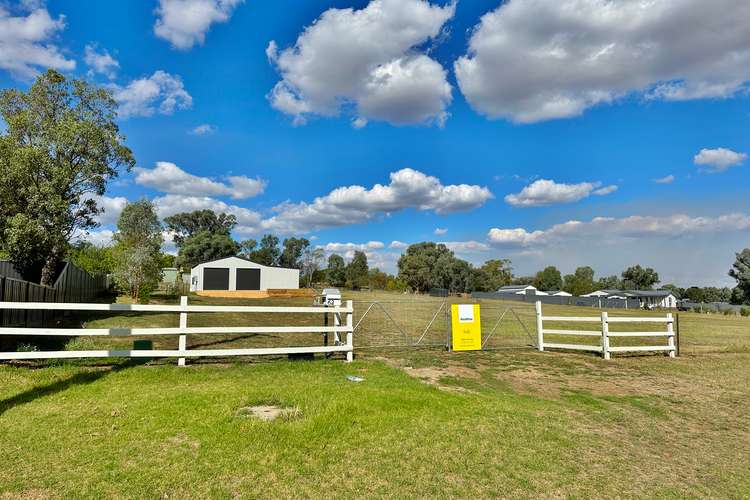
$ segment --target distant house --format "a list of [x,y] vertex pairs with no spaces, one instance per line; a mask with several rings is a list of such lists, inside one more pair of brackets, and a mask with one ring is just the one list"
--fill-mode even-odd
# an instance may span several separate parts
[[521,295],[548,295],[546,292],[540,291],[535,287],[531,285],[508,285],[500,288],[497,292],[499,293],[503,293]]
[[299,289],[299,270],[261,265],[239,257],[229,257],[200,264],[191,269],[191,280],[190,289],[195,292],[206,291],[264,291],[270,289]]
[[571,297],[573,295],[572,294],[565,291],[547,291],[546,293],[551,296]]
[[608,289],[606,290],[599,290],[582,296],[585,297],[596,297],[619,300],[636,299],[639,301],[641,307],[649,309],[654,308],[677,308],[677,298],[670,290],[622,290]]

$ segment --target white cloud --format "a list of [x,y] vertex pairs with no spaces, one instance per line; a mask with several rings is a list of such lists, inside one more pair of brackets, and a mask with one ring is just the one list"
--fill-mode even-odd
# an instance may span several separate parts
[[257,212],[241,207],[234,205],[230,205],[222,201],[203,196],[185,196],[172,194],[168,194],[154,199],[153,201],[157,207],[157,211],[160,218],[164,218],[178,213],[187,212],[198,210],[208,209],[218,213],[226,213],[234,215],[237,219],[238,224],[234,231],[241,235],[255,234],[259,231],[261,219],[261,215]]
[[264,227],[283,233],[307,232],[327,228],[365,222],[373,219],[382,214],[386,214],[409,208],[425,211],[429,210],[442,214],[469,210],[480,206],[493,196],[486,187],[475,185],[443,185],[439,179],[409,168],[390,173],[390,184],[386,185],[376,184],[370,189],[357,185],[340,187],[310,203],[284,203],[274,208],[277,214],[264,222]]
[[74,60],[66,58],[57,46],[52,42],[58,33],[65,29],[65,17],[61,15],[54,20],[46,9],[38,6],[26,15],[13,16],[4,4],[0,4],[0,68],[8,71],[13,75],[20,78],[30,78],[36,75],[39,69],[54,68],[59,70],[70,71],[75,70],[76,64]]
[[93,74],[102,74],[106,76],[110,79],[114,79],[120,66],[118,61],[112,57],[106,49],[104,49],[100,52],[97,51],[97,46],[93,44],[88,44],[85,48],[84,62],[90,67],[89,76],[93,76]]
[[82,234],[73,240],[73,242],[78,241],[87,241],[97,246],[110,246],[113,242],[114,231],[107,229],[98,230],[90,231],[84,234]]
[[482,253],[486,252],[490,250],[490,246],[486,243],[470,240],[469,241],[449,242],[442,242],[447,248],[453,251],[459,255]]
[[154,26],[154,32],[157,36],[170,42],[172,47],[183,50],[187,50],[197,44],[202,45],[205,40],[205,36],[212,24],[228,22],[235,7],[245,0],[159,0],[159,5],[155,12],[158,17]]
[[215,126],[208,124],[202,124],[195,127],[188,132],[192,135],[199,135],[197,136],[205,135],[209,135],[214,134],[217,130]]
[[602,187],[600,182],[586,182],[575,184],[556,183],[554,180],[540,179],[522,189],[520,193],[507,195],[504,199],[509,204],[518,207],[542,206],[546,205],[576,202],[593,194],[601,196],[609,194],[617,190],[617,186],[613,185]]
[[96,202],[98,207],[103,210],[103,213],[96,217],[97,222],[103,225],[114,225],[116,224],[122,210],[128,202],[127,198],[123,197],[95,196],[90,197]]
[[345,243],[331,242],[321,246],[327,253],[343,253],[357,251],[366,252],[376,250],[380,250],[385,247],[384,243],[379,241],[369,241],[369,242],[360,244],[352,243]]
[[733,166],[739,165],[747,159],[747,154],[736,152],[730,149],[720,147],[715,149],[702,149],[699,153],[694,156],[694,164],[704,167],[701,170],[708,173],[718,173],[723,172]]
[[114,97],[120,104],[119,113],[120,117],[125,118],[135,116],[149,117],[156,113],[170,115],[177,109],[189,109],[192,105],[192,97],[184,88],[181,78],[177,75],[172,75],[159,69],[150,76],[134,80],[124,87],[114,84],[110,85]]
[[149,187],[165,193],[193,196],[229,196],[234,199],[244,199],[253,197],[262,193],[266,186],[266,182],[259,178],[254,179],[243,176],[227,176],[227,183],[218,182],[209,178],[196,176],[186,172],[172,162],[158,161],[154,169],[149,169],[138,167],[134,169],[136,175],[135,180],[137,184]]
[[449,231],[445,228],[437,228],[434,230],[434,234],[440,236],[444,235]]
[[394,249],[404,249],[408,247],[410,245],[407,243],[396,240],[394,240],[389,244],[389,248]]
[[674,182],[675,178],[675,176],[671,174],[668,175],[660,178],[654,179],[654,182],[658,184],[670,184]]
[[622,0],[615,2],[600,0],[510,0],[482,17],[472,33],[467,54],[459,58],[454,65],[459,87],[475,110],[492,118],[505,118],[522,123],[577,116],[588,108],[635,93],[649,99],[681,100],[707,98],[728,98],[747,90],[746,84],[750,78],[750,39],[747,35],[747,27],[750,23],[750,2],[731,0]]
[[733,213],[714,217],[692,217],[682,214],[661,217],[651,216],[631,216],[620,218],[598,217],[586,222],[573,220],[552,226],[545,230],[528,231],[523,228],[506,229],[492,228],[488,233],[488,240],[493,246],[512,248],[543,246],[566,240],[594,240],[597,245],[622,239],[659,238],[674,238],[688,235],[750,230],[750,215]]
[[304,123],[308,115],[335,116],[352,105],[357,115],[352,125],[362,127],[370,120],[379,120],[398,125],[436,123],[442,126],[448,115],[446,109],[452,98],[446,71],[438,62],[419,51],[419,47],[439,35],[443,26],[455,13],[455,3],[440,7],[423,0],[373,0],[361,10],[332,8],[326,11],[300,34],[294,46],[279,51],[274,40],[269,43],[265,53],[283,77],[267,96],[273,107],[295,117],[295,125]]

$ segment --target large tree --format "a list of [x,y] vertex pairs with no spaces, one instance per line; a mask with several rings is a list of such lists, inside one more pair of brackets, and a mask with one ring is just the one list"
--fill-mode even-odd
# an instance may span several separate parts
[[367,258],[365,253],[361,251],[355,251],[352,260],[346,267],[346,286],[355,290],[367,286],[369,281],[369,271]]
[[742,293],[742,298],[740,298],[740,294],[735,292],[733,295],[733,301],[737,301],[742,300],[747,303],[750,303],[750,248],[747,248],[736,254],[736,260],[729,272],[729,275],[733,278],[737,280],[737,287]]
[[303,255],[310,245],[310,241],[305,238],[299,238],[291,237],[285,239],[283,243],[283,250],[279,258],[279,266],[287,268],[301,269],[302,265],[302,259]]
[[113,253],[115,262],[114,279],[120,289],[128,294],[133,298],[137,298],[145,291],[149,291],[154,288],[161,278],[161,246],[163,242],[162,226],[157,216],[154,205],[146,199],[129,203],[124,208],[118,220],[117,231],[114,236],[114,243]]
[[324,262],[325,257],[325,253],[323,249],[319,247],[317,248],[313,248],[308,246],[303,253],[300,260],[300,268],[303,278],[307,282],[307,286],[311,288],[317,272],[319,271]]
[[398,264],[399,273],[398,277],[406,283],[411,289],[421,292],[425,292],[434,287],[441,287],[446,284],[446,274],[444,266],[454,258],[453,252],[444,245],[431,242],[423,242],[410,245],[399,259]]
[[201,263],[207,262],[228,257],[236,256],[239,252],[240,248],[239,244],[228,235],[223,233],[213,233],[206,231],[201,231],[186,239],[179,247],[179,252],[175,262],[176,266],[185,269],[189,269]]
[[168,230],[172,233],[173,239],[178,249],[178,255],[175,261],[176,266],[187,269],[191,268],[201,263],[237,255],[240,251],[240,245],[231,238],[231,231],[236,224],[236,217],[230,214],[221,213],[217,214],[211,210],[199,210],[191,212],[180,213],[164,218]]
[[562,276],[559,270],[554,266],[548,266],[536,274],[533,283],[536,288],[543,291],[557,290],[561,290],[563,283]]
[[497,291],[500,287],[505,286],[510,284],[513,278],[510,259],[489,259],[478,269],[476,285],[477,289],[484,291]]
[[52,69],[37,78],[27,92],[15,89],[7,89],[0,92],[0,114],[7,127],[0,137],[0,245],[17,266],[26,271],[41,265],[41,284],[52,285],[59,262],[65,256],[72,236],[97,226],[95,217],[102,212],[94,198],[104,194],[108,180],[117,176],[120,168],[130,169],[135,163],[132,153],[124,144],[124,138],[116,124],[117,104],[108,90],[77,79],[70,80]]
[[333,286],[340,287],[345,285],[346,281],[346,264],[342,256],[335,254],[331,254],[328,259],[328,265],[326,274],[327,281]]
[[185,212],[176,214],[165,218],[164,221],[168,229],[172,234],[174,242],[178,247],[188,238],[202,232],[207,232],[213,234],[224,234],[229,236],[237,221],[234,215],[222,213],[218,214],[213,211],[207,209],[190,212]]
[[262,237],[259,245],[256,250],[252,251],[248,256],[249,259],[259,264],[270,266],[278,266],[281,255],[281,251],[279,248],[279,238],[272,234],[267,234]]
[[653,268],[644,268],[639,265],[635,265],[622,272],[623,286],[624,288],[637,290],[649,290],[660,281],[658,273]]
[[595,272],[590,266],[583,266],[577,268],[573,274],[565,276],[563,282],[563,289],[575,296],[580,296],[592,292],[597,288],[594,279]]

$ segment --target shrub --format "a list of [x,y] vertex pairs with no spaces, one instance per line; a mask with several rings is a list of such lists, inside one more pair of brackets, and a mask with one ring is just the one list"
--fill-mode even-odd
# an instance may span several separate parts
[[744,317],[746,317],[750,316],[750,308],[744,307],[743,306],[740,310],[740,315]]
[[727,316],[734,315],[735,313],[733,309],[728,309],[730,308],[726,309],[725,309],[722,311],[725,316]]
[[151,287],[145,286],[143,286],[139,291],[138,299],[138,303],[141,304],[148,304],[151,298],[152,291],[153,291]]

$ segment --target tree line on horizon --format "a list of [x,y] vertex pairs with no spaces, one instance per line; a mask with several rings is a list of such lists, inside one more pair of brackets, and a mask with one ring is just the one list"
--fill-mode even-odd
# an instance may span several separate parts
[[[260,264],[301,269],[304,284],[323,283],[354,288],[366,287],[419,292],[441,287],[452,292],[493,291],[507,284],[533,284],[542,290],[565,290],[577,296],[598,289],[650,289],[660,281],[657,271],[636,265],[615,276],[594,279],[594,269],[585,265],[565,277],[552,265],[531,276],[514,278],[509,259],[490,259],[478,267],[458,257],[442,243],[426,242],[411,244],[400,257],[396,276],[368,266],[366,253],[356,251],[348,264],[340,255],[330,255],[325,269],[325,253],[303,237],[280,238],[268,233],[259,240],[236,241],[230,236],[237,222],[234,216],[205,210],[176,214],[159,221],[154,204],[146,199],[128,203],[120,215],[111,246],[101,247],[82,241],[70,243],[98,225],[96,218],[104,212],[95,199],[105,194],[108,182],[135,166],[135,159],[116,123],[117,104],[109,90],[79,79],[69,79],[53,69],[40,75],[27,91],[8,89],[0,91],[0,116],[7,127],[0,133],[0,258],[10,260],[29,280],[52,286],[63,259],[69,259],[88,271],[110,273],[121,290],[136,298],[150,291],[160,279],[163,266],[187,269],[198,263],[234,255],[245,257]],[[750,247],[739,252],[728,274],[738,281],[734,289],[688,287],[684,290],[670,285],[663,285],[686,297],[750,303]],[[161,252],[165,231],[171,234],[178,251],[176,257]]]

